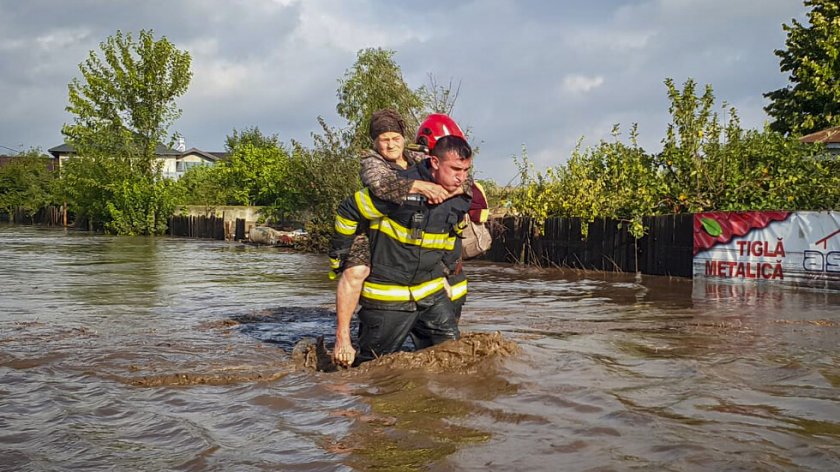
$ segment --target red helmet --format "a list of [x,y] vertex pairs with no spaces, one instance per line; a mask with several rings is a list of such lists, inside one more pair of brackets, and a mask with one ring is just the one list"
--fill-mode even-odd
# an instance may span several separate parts
[[452,135],[466,139],[464,133],[453,119],[445,114],[439,113],[430,114],[420,125],[416,137],[416,143],[429,147],[430,152],[435,146],[437,140],[445,136]]

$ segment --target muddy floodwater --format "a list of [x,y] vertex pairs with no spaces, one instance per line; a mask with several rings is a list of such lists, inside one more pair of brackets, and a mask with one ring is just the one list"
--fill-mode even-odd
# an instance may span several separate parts
[[0,225],[0,471],[118,470],[319,471],[343,470],[544,471],[567,470],[840,470],[840,294],[755,285],[739,286],[671,278],[519,267],[481,262],[467,264],[471,291],[460,323],[465,339],[432,353],[405,353],[359,369],[326,373],[306,368],[292,352],[299,340],[323,335],[332,344],[334,282],[328,281],[326,257],[224,242],[166,238],[121,238],[53,229]]

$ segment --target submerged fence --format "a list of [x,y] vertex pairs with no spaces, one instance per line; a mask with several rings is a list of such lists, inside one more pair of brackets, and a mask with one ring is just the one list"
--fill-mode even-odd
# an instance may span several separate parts
[[600,219],[588,224],[588,236],[584,239],[581,218],[555,218],[545,221],[542,233],[533,220],[526,218],[506,218],[493,220],[489,223],[494,237],[493,247],[483,258],[492,261],[610,271],[637,272],[652,275],[665,275],[691,277],[693,252],[693,214],[678,214],[644,218],[644,223],[648,234],[637,240],[629,233],[627,224],[616,220]]
[[169,231],[170,236],[179,236],[223,240],[225,239],[225,222],[223,217],[209,216],[188,216],[178,215],[170,217],[169,222]]
[[39,210],[35,213],[30,215],[26,212],[20,209],[12,211],[11,213],[0,212],[0,221],[21,224],[45,225],[50,226],[64,226],[64,211],[62,207],[58,206],[49,206]]
[[[491,220],[489,224],[494,241],[490,251],[482,258],[489,261],[600,270],[687,277],[692,277],[693,247],[693,214],[646,217],[643,222],[648,231],[642,238],[636,239],[628,233],[628,225],[616,220],[600,219],[588,224],[588,236],[584,239],[581,218],[554,218],[546,221],[541,232],[532,219],[511,217]],[[224,217],[179,215],[170,217],[168,235],[223,240],[227,239],[242,240],[247,236],[245,220],[237,218],[226,225]],[[28,224],[64,225],[62,207],[48,207],[31,216],[20,213],[0,216],[0,220]],[[76,227],[86,227],[86,221],[75,219]]]

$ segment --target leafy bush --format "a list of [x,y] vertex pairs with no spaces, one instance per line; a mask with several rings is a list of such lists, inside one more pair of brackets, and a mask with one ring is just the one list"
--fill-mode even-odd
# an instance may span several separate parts
[[55,192],[55,173],[49,169],[49,159],[41,154],[40,150],[34,149],[16,157],[0,168],[0,211],[12,215],[16,211],[21,211],[27,216],[32,216],[41,209],[56,203]]
[[637,144],[637,129],[633,127],[628,145],[618,141],[618,127],[613,130],[614,142],[603,142],[592,148],[576,149],[566,163],[535,173],[524,149],[521,157],[515,156],[520,176],[520,185],[508,190],[504,196],[514,213],[535,219],[539,225],[549,217],[579,217],[589,222],[597,218],[611,218],[627,222],[633,235],[640,238],[645,232],[641,217],[667,213],[700,212],[714,210],[836,210],[840,204],[840,165],[836,156],[829,156],[822,146],[806,144],[766,128],[761,130],[742,130],[735,108],[728,109],[728,121],[722,123],[715,111],[715,101],[712,88],[708,85],[701,96],[697,95],[694,80],[688,80],[680,91],[669,78],[667,85],[672,121],[668,127],[662,153],[655,155],[647,153]]

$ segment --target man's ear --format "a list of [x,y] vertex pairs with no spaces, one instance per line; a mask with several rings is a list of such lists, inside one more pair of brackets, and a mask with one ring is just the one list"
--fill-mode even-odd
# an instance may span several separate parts
[[437,170],[439,170],[440,165],[440,161],[438,157],[436,156],[430,156],[429,160],[431,165],[432,169]]

